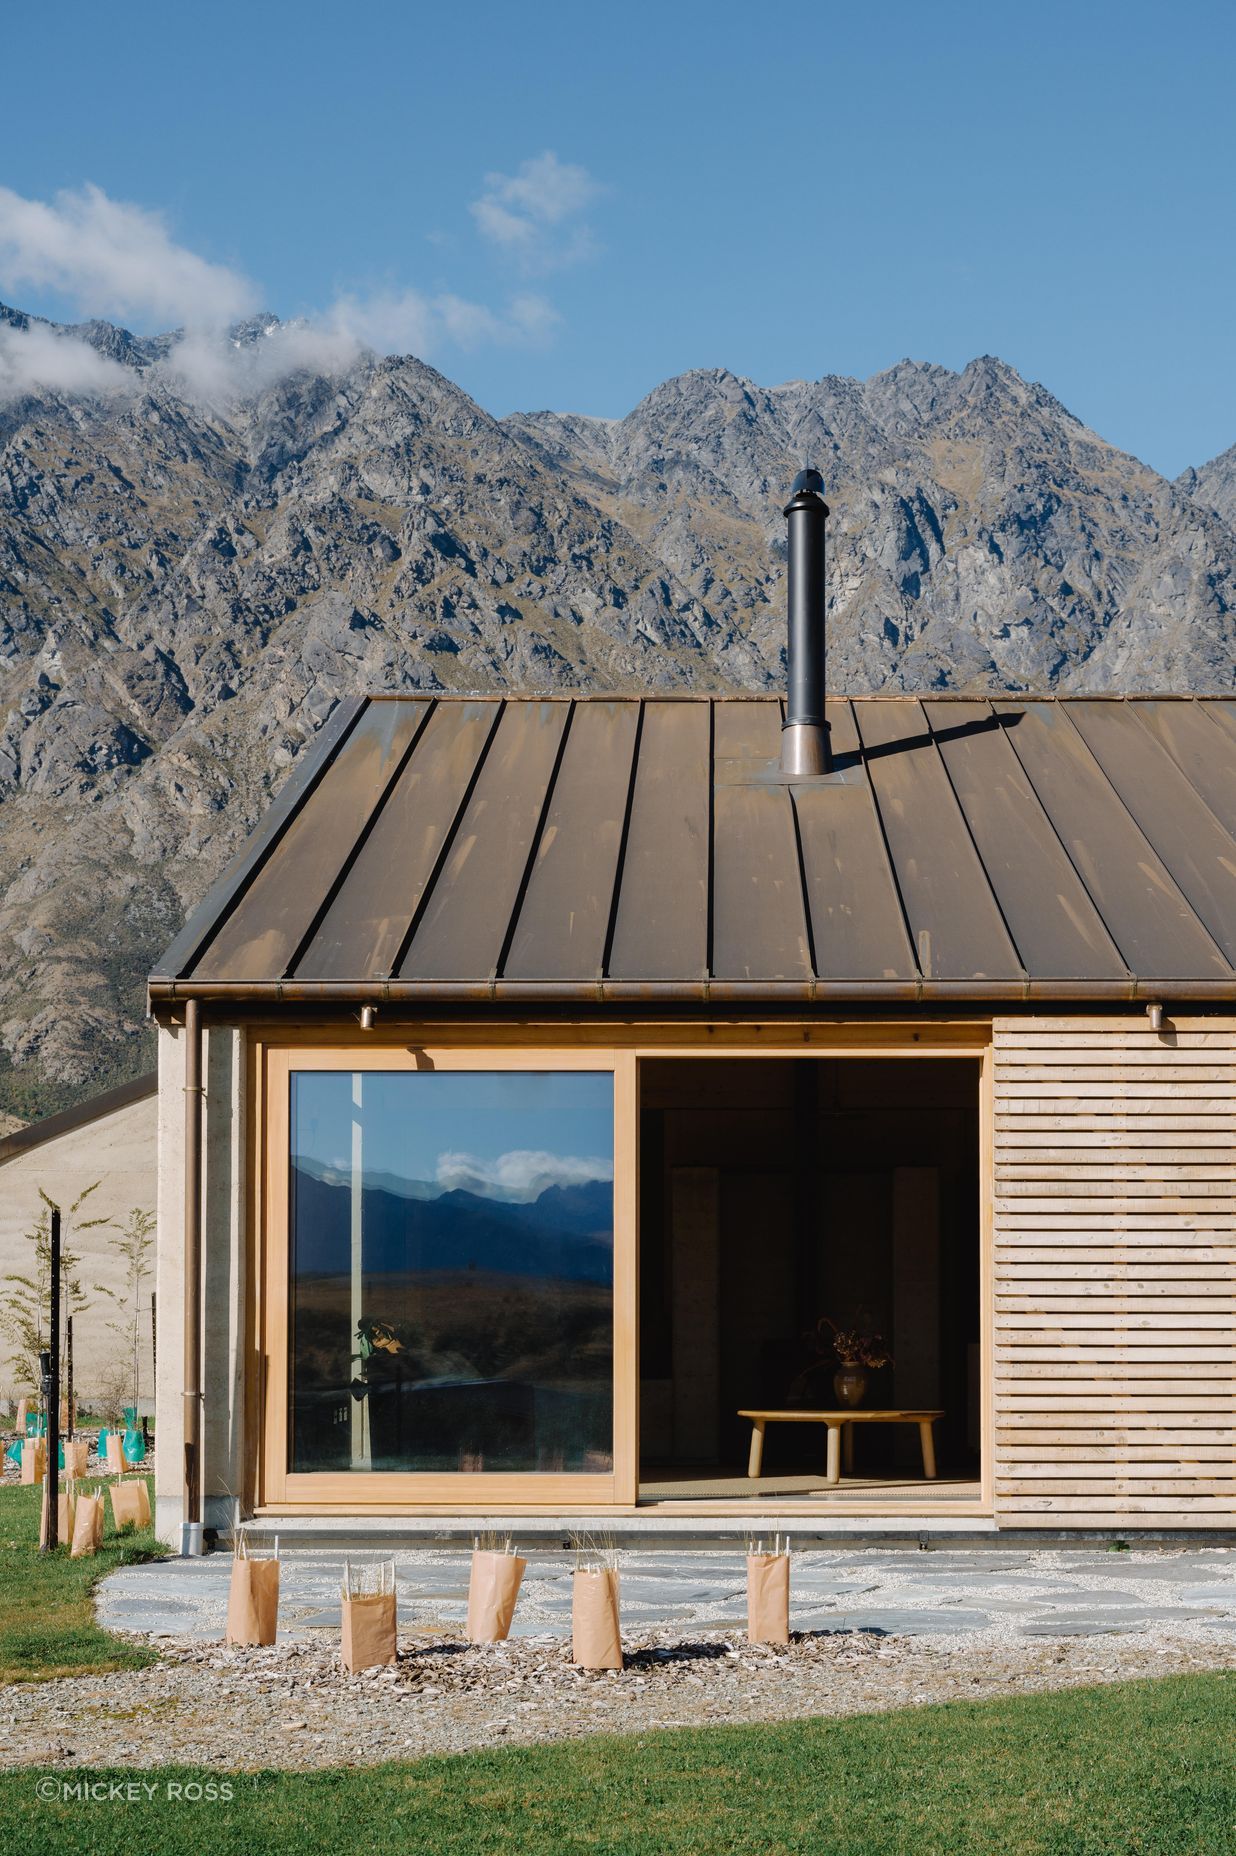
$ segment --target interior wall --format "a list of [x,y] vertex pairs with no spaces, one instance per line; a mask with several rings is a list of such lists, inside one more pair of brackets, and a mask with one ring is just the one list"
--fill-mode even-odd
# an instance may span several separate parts
[[[744,1406],[833,1406],[833,1358],[809,1340],[822,1316],[881,1332],[893,1348],[895,1364],[870,1375],[869,1406],[942,1406],[947,1416],[937,1427],[941,1464],[958,1473],[977,1472],[976,1438],[967,1417],[976,1399],[979,1293],[977,1063],[954,1060],[801,1059],[655,1060],[641,1066],[641,1457],[645,1464],[744,1467],[750,1426],[735,1415]],[[917,1434],[907,1427],[878,1427],[860,1435],[858,1473],[897,1473],[918,1466]],[[824,1456],[818,1428],[779,1426],[769,1430],[764,1460],[770,1469],[813,1468]]]

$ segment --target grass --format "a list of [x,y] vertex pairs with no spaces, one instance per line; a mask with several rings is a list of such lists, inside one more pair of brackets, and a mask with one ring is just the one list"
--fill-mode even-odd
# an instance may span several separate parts
[[[160,1556],[166,1551],[148,1529],[118,1536],[111,1530],[108,1506],[103,1547],[96,1556],[71,1560],[66,1545],[45,1556],[38,1552],[41,1489],[12,1484],[0,1490],[0,1683],[32,1682],[58,1676],[142,1667],[157,1659],[152,1652],[124,1644],[95,1625],[91,1596],[95,1582],[117,1567]],[[84,1485],[92,1491],[98,1484],[89,1477]]]
[[[978,1703],[956,1703],[839,1720],[667,1732],[308,1774],[223,1774],[169,1767],[140,1775],[154,1793],[131,1801],[74,1794],[43,1803],[35,1770],[0,1775],[4,1856],[90,1850],[94,1856],[265,1856],[311,1844],[315,1856],[397,1849],[403,1856],[572,1856],[899,1856],[1198,1856],[1236,1851],[1236,1676],[1207,1674]],[[135,1771],[89,1774],[64,1768],[54,1776],[60,1784],[139,1780]],[[232,1794],[223,1800],[191,1789],[223,1784]]]

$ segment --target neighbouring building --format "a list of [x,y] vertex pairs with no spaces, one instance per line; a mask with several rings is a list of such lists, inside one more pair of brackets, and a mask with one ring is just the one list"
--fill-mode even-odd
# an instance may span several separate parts
[[[153,1213],[156,1201],[157,1075],[153,1071],[0,1138],[0,1276],[30,1273],[34,1253],[29,1238],[43,1210],[42,1191],[63,1208],[65,1244],[82,1259],[79,1274],[90,1304],[74,1321],[74,1376],[77,1396],[91,1400],[114,1375],[119,1359],[131,1359],[131,1347],[122,1346],[114,1324],[126,1321],[133,1310],[125,1262],[115,1253],[114,1240],[135,1209]],[[154,1399],[151,1309],[155,1257],[151,1253],[149,1277],[139,1287],[137,1366],[143,1399]],[[28,1390],[7,1362],[9,1347],[0,1342],[0,1386],[12,1397]],[[75,1219],[68,1209],[90,1186],[95,1186]]]
[[[283,1526],[388,1515],[409,1526],[544,1516],[711,1531],[749,1529],[756,1514],[796,1531],[1230,1528],[1235,1522],[1236,702],[1221,698],[823,697],[823,504],[818,477],[804,473],[791,502],[788,697],[386,695],[344,704],[149,982],[160,1045],[158,1526],[171,1539],[186,1515],[220,1523],[241,1510]],[[856,1422],[840,1432],[829,1322],[884,1337],[893,1362],[872,1370]]]

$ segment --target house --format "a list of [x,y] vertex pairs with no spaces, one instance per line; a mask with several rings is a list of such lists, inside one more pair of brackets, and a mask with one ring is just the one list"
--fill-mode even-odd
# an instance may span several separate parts
[[[60,1204],[64,1217],[64,1243],[81,1259],[80,1276],[89,1306],[74,1319],[74,1378],[78,1398],[92,1402],[114,1382],[119,1359],[126,1360],[125,1386],[132,1386],[131,1348],[120,1345],[115,1324],[126,1325],[136,1312],[139,1349],[136,1367],[143,1399],[153,1394],[151,1298],[154,1257],[150,1258],[151,1275],[139,1285],[140,1308],[134,1311],[126,1264],[113,1243],[135,1209],[153,1213],[156,1193],[157,1074],[150,1072],[0,1137],[0,1276],[30,1273],[33,1257],[30,1237],[44,1208],[41,1191]],[[0,1367],[0,1384],[13,1396],[32,1389],[19,1384],[11,1365]],[[90,1187],[94,1188],[75,1217],[68,1208]]]
[[[1236,1521],[1233,1136],[1236,1132],[1236,701],[1204,698],[823,697],[823,485],[806,472],[791,494],[789,697],[407,695],[359,699],[338,710],[259,828],[150,977],[160,1048],[158,1305],[187,1312],[160,1332],[158,1527],[245,1513],[296,1525],[475,1526],[483,1516],[718,1532],[765,1518],[798,1531],[1229,1528]],[[773,1420],[786,1411],[841,1412],[829,1322],[882,1333],[894,1362],[873,1370],[854,1423]]]

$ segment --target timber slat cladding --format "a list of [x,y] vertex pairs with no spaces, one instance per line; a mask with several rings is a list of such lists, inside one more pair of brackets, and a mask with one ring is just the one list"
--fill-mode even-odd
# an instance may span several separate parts
[[994,1326],[995,1506],[1002,1525],[1231,1525],[1236,1519],[1236,1032],[1212,1019],[1169,1019],[1161,1035],[1132,1019],[994,1021]]

